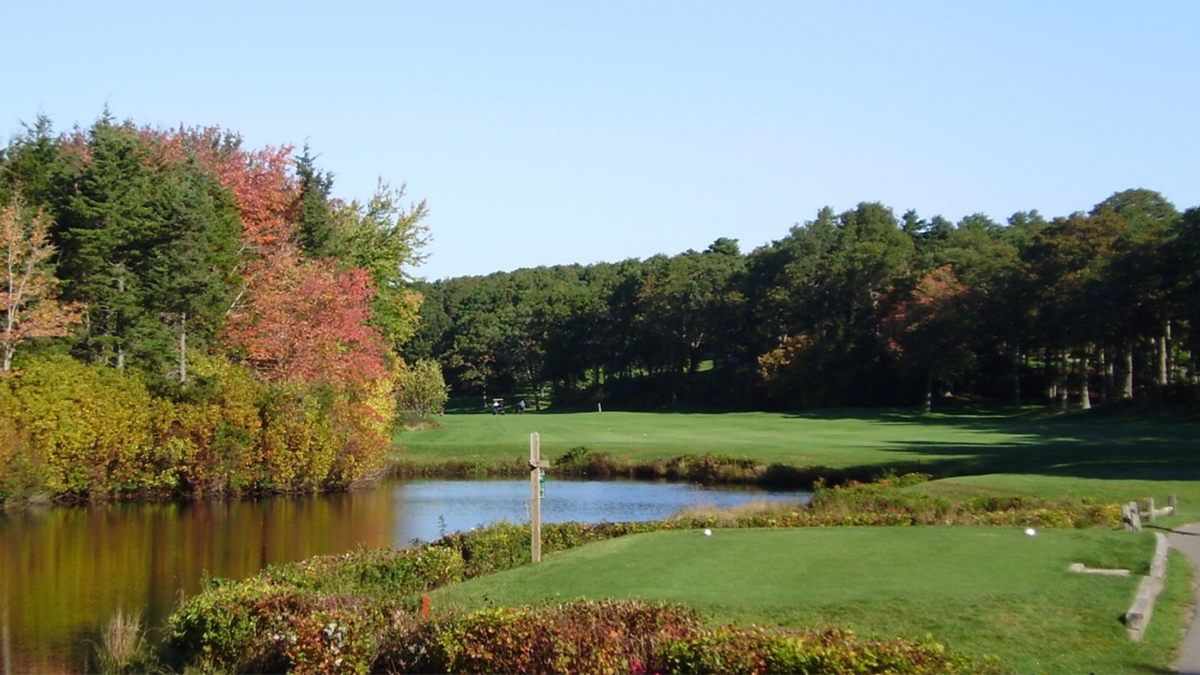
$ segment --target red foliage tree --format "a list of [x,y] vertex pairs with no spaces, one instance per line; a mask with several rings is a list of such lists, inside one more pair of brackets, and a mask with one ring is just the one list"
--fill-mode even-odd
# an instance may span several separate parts
[[332,261],[302,260],[295,251],[281,250],[271,254],[270,266],[249,289],[246,303],[231,315],[227,333],[229,343],[245,352],[246,359],[263,378],[270,381],[295,380],[329,383],[341,388],[383,376],[387,373],[384,342],[378,330],[368,325],[370,301],[374,294],[368,274],[360,268],[336,273]]

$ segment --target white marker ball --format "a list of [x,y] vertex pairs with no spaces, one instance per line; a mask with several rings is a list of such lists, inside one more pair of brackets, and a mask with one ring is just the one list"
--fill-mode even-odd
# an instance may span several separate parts
[[1026,528],[1024,532],[1025,532],[1026,535],[1030,536],[1034,536],[1037,534],[1035,529],[1031,528]]
[[711,536],[712,534],[712,530],[706,528],[704,531],[705,536]]

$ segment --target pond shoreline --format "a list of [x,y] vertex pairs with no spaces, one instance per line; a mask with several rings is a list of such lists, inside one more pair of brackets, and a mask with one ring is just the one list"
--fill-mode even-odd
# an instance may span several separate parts
[[[785,490],[811,490],[820,485],[838,485],[873,482],[889,475],[921,471],[920,461],[902,470],[872,466],[833,468],[818,466],[799,467],[783,464],[763,464],[743,458],[706,454],[634,461],[626,458],[615,458],[607,453],[570,451],[551,462],[547,475],[562,478],[597,480],[628,480],[662,482],[686,482],[704,485],[743,485]],[[466,479],[479,478],[518,478],[528,476],[530,467],[525,459],[477,461],[451,460],[420,462],[392,457],[387,470],[388,477],[405,479],[420,478]]]
[[[546,475],[561,479],[586,480],[624,480],[712,485],[744,485],[776,490],[811,490],[820,485],[830,486],[872,482],[890,475],[921,471],[919,461],[908,468],[864,466],[837,469],[820,466],[799,467],[783,464],[762,464],[750,459],[710,454],[686,455],[639,461],[613,457],[607,453],[570,451],[552,461]],[[187,504],[199,502],[253,500],[273,497],[345,493],[375,488],[387,479],[441,479],[522,478],[528,476],[529,468],[526,459],[475,461],[451,459],[432,462],[416,462],[392,455],[379,469],[340,488],[326,489],[228,492],[197,495],[154,492],[112,492],[95,495],[68,494],[55,496],[44,493],[0,503],[0,514],[21,512],[32,508],[65,506],[72,507],[94,504]]]

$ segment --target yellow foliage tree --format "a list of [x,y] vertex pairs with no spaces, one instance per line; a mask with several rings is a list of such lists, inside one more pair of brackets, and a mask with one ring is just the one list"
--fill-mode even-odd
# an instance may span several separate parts
[[49,224],[40,212],[29,214],[18,194],[0,209],[0,255],[4,256],[0,294],[0,345],[3,351],[0,371],[9,372],[17,345],[29,339],[67,335],[72,325],[82,320],[82,306],[77,303],[63,305],[57,301],[57,281],[46,263],[56,250],[48,240]]

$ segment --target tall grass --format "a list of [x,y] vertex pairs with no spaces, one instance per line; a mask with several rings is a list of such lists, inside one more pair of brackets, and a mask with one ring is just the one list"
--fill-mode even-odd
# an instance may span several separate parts
[[128,673],[141,673],[150,672],[155,664],[153,653],[145,639],[140,612],[127,614],[119,608],[106,625],[101,634],[101,642],[97,649],[97,664],[99,672],[106,675]]

